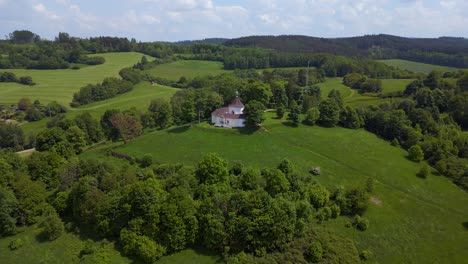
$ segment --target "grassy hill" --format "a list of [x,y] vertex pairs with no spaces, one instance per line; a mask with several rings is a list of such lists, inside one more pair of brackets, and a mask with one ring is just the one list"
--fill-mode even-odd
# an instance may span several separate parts
[[427,74],[432,71],[435,70],[444,72],[451,71],[456,71],[460,69],[460,68],[449,67],[423,63],[410,61],[406,60],[396,59],[393,59],[389,60],[378,60],[390,66],[396,67],[396,68],[408,70],[414,72],[418,72]]
[[[368,176],[375,178],[376,188],[370,208],[364,215],[370,220],[370,228],[363,233],[344,226],[350,220],[345,217],[330,222],[320,227],[354,238],[360,250],[369,249],[375,254],[377,263],[425,263],[430,262],[461,263],[468,258],[468,240],[467,231],[463,224],[468,218],[468,195],[445,178],[433,175],[424,180],[414,176],[422,165],[406,160],[406,151],[392,146],[374,135],[363,130],[352,130],[340,128],[327,128],[302,126],[293,128],[273,118],[273,114],[269,114],[263,130],[250,134],[244,130],[234,130],[215,128],[205,123],[191,127],[187,126],[149,133],[135,140],[128,145],[114,144],[115,150],[140,157],[149,152],[158,162],[165,163],[183,162],[194,165],[205,153],[216,152],[229,161],[242,160],[246,165],[259,168],[275,166],[283,157],[292,160],[300,171],[307,173],[312,166],[321,166],[323,174],[316,179],[327,187],[346,186],[362,184]],[[102,147],[82,154],[84,158],[99,158],[103,156],[107,147]]]
[[231,71],[223,70],[223,63],[215,61],[189,60],[181,60],[159,65],[151,69],[145,71],[145,73],[155,77],[161,77],[166,79],[175,80],[179,80],[183,76],[187,78],[191,79],[198,76],[215,75],[225,73]]
[[[119,95],[113,98],[96,102],[76,108],[69,108],[69,109],[66,115],[68,118],[72,118],[84,112],[88,112],[96,118],[100,118],[106,110],[113,109],[127,110],[134,107],[142,111],[146,111],[152,99],[159,98],[170,98],[178,89],[159,85],[153,86],[146,82],[141,82],[135,86],[133,90],[127,93]],[[46,126],[46,123],[51,119],[45,118],[40,121],[22,124],[22,127],[26,134],[38,131]]]
[[90,66],[82,68],[78,70],[67,69],[63,70],[38,70],[16,69],[5,69],[4,71],[14,72],[18,77],[28,75],[32,77],[33,81],[37,83],[35,86],[26,86],[13,83],[0,83],[0,104],[10,104],[17,103],[20,98],[24,97],[28,97],[33,100],[37,99],[44,104],[54,100],[64,105],[68,105],[71,102],[74,92],[78,91],[80,87],[84,86],[90,83],[94,84],[100,82],[107,77],[118,77],[118,73],[122,68],[132,66],[141,59],[142,54],[134,52],[126,53],[113,53],[95,54],[105,58],[106,62],[102,65]]

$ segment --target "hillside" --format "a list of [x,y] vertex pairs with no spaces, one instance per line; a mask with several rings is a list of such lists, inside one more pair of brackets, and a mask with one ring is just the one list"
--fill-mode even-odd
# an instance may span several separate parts
[[468,68],[468,40],[464,38],[454,38],[448,37],[432,38],[408,38],[382,34],[380,35],[369,35],[357,37],[343,38],[318,38],[314,37],[293,35],[271,36],[252,36],[229,40],[223,44],[227,46],[234,46],[247,47],[251,46],[277,50],[283,52],[316,53],[328,53],[347,56],[367,56],[377,59],[404,59],[428,63],[457,67]]
[[[435,260],[460,264],[468,256],[464,245],[468,242],[462,223],[466,221],[468,196],[464,192],[442,177],[430,176],[424,181],[415,176],[421,165],[407,160],[405,151],[399,148],[393,147],[381,139],[363,130],[352,130],[340,128],[328,128],[301,126],[294,129],[269,115],[263,130],[250,135],[242,130],[234,130],[214,128],[204,123],[191,127],[185,126],[147,134],[126,145],[116,144],[111,147],[116,151],[141,157],[145,154],[151,153],[157,162],[166,163],[176,163],[182,160],[193,165],[206,153],[215,152],[227,160],[240,160],[248,166],[260,169],[273,166],[286,157],[294,163],[299,171],[307,174],[311,166],[320,166],[323,172],[316,180],[327,187],[356,186],[370,175],[377,181],[374,199],[378,204],[372,204],[364,216],[370,219],[370,228],[365,233],[344,227],[349,218],[341,217],[338,222],[331,221],[322,227],[354,238],[360,250],[369,248],[375,254],[377,263],[429,262]],[[105,158],[106,148],[100,147],[82,154],[85,159]]]

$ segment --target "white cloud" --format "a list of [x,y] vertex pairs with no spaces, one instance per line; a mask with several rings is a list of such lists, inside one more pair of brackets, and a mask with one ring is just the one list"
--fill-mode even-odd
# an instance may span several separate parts
[[38,3],[38,4],[33,5],[33,9],[38,13],[42,15],[51,20],[59,20],[60,18],[59,16],[52,12],[47,9],[42,3]]
[[141,18],[144,23],[149,24],[156,24],[160,23],[160,20],[157,18],[153,16],[149,15],[143,15]]

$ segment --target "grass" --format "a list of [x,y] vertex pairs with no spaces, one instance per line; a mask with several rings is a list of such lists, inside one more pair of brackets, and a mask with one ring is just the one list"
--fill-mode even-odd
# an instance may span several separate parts
[[145,71],[145,73],[155,77],[160,77],[171,80],[179,80],[183,76],[187,78],[191,79],[198,76],[215,75],[231,72],[223,69],[223,63],[215,61],[189,60],[178,60],[170,63],[159,65],[151,69]]
[[[342,217],[337,221],[331,221],[321,227],[355,239],[359,250],[370,249],[379,263],[426,263],[430,262],[463,263],[468,257],[468,232],[462,224],[468,220],[468,195],[444,177],[432,176],[424,180],[415,176],[422,165],[407,160],[406,151],[392,146],[374,135],[363,130],[352,130],[340,128],[328,128],[301,126],[297,128],[292,128],[273,118],[273,114],[269,114],[263,130],[251,134],[244,130],[215,128],[205,123],[189,127],[180,127],[146,134],[127,145],[112,145],[118,151],[140,157],[150,152],[156,160],[162,163],[184,162],[193,165],[206,153],[215,152],[228,160],[242,160],[246,165],[260,168],[276,166],[284,157],[290,159],[302,173],[307,173],[312,166],[321,166],[323,175],[316,177],[318,181],[328,187],[343,186],[351,186],[363,183],[367,177],[375,178],[376,186],[374,196],[383,203],[379,205],[372,204],[364,216],[370,220],[370,228],[363,233],[344,226],[349,218]],[[83,153],[83,158],[98,158],[103,155],[106,147]]]
[[[20,229],[20,233],[14,236],[4,238],[0,239],[0,254],[2,263],[14,263],[29,264],[44,263],[51,264],[55,263],[59,264],[64,263],[80,263],[79,255],[84,246],[84,240],[72,233],[65,233],[55,241],[44,241],[40,236],[41,229],[36,225]],[[108,259],[109,263],[122,264],[127,264],[134,263],[132,260],[121,255],[119,251],[116,250],[112,242],[106,249],[106,256]],[[23,247],[13,251],[8,248],[11,241],[16,239],[21,239],[23,242]]]
[[[119,95],[113,98],[102,101],[96,102],[76,108],[69,108],[68,113],[65,115],[69,118],[73,118],[79,114],[86,112],[88,112],[96,118],[100,118],[106,110],[113,109],[127,110],[134,107],[141,111],[146,111],[152,99],[157,98],[165,98],[169,99],[178,89],[159,85],[153,86],[146,82],[141,82],[135,86],[133,90],[127,93]],[[40,121],[22,124],[22,127],[27,136],[30,133],[39,131],[44,128],[49,120],[49,118],[45,118]]]
[[414,72],[424,73],[427,74],[432,71],[434,70],[446,72],[449,71],[456,71],[460,69],[460,68],[451,67],[443,66],[436,65],[423,63],[397,59],[392,59],[388,60],[380,60],[380,62],[382,62],[390,66]]
[[14,83],[0,83],[0,104],[12,104],[17,103],[20,98],[27,97],[33,100],[37,99],[44,104],[54,100],[64,105],[68,106],[72,99],[74,92],[78,91],[81,87],[91,83],[96,83],[100,82],[107,77],[118,77],[119,70],[125,67],[131,66],[141,59],[143,54],[132,52],[126,53],[114,53],[96,54],[105,58],[106,62],[101,65],[87,67],[77,70],[68,69],[62,70],[37,70],[15,69],[4,69],[7,71],[15,73],[18,77],[28,75],[32,77],[33,81],[37,83],[35,86],[27,86]]

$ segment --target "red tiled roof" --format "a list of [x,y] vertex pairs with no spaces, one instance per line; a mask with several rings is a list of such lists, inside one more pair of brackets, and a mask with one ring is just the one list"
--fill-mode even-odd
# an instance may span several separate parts
[[230,107],[240,108],[244,107],[244,106],[239,97],[235,97],[229,106]]
[[229,112],[229,108],[228,107],[225,107],[217,109],[211,114],[218,117],[220,117],[232,119],[245,119],[245,115],[243,114],[234,114]]

